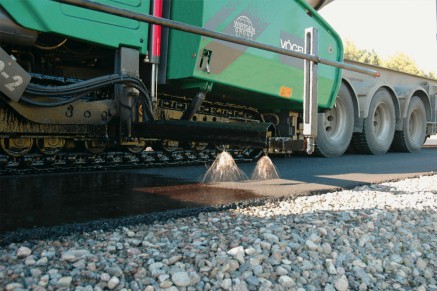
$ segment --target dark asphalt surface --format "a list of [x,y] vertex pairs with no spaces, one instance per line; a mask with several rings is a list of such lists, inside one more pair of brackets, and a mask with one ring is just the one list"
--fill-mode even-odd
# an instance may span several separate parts
[[[272,157],[273,162],[277,168],[281,179],[266,181],[246,181],[238,183],[220,183],[212,185],[199,184],[209,165],[184,167],[143,169],[112,171],[20,176],[0,176],[0,243],[2,234],[21,229],[30,229],[82,223],[98,220],[106,220],[98,225],[106,224],[107,219],[118,220],[130,217],[153,214],[168,210],[179,212],[178,217],[190,215],[214,205],[230,205],[236,201],[255,201],[269,197],[280,197],[312,192],[332,191],[338,188],[348,188],[359,185],[409,177],[437,171],[437,148],[424,148],[420,153],[388,153],[380,156],[364,155],[347,155],[337,158],[326,158],[299,156],[283,157]],[[240,168],[250,177],[256,163],[241,163]],[[136,217],[133,222],[141,222],[145,219]],[[149,220],[158,219],[152,215]]]
[[[270,181],[247,181],[240,183],[219,183],[213,187],[248,190],[259,196],[274,196],[293,195],[313,191],[333,190],[339,188],[348,188],[363,184],[374,183],[419,175],[423,173],[437,172],[437,148],[425,148],[417,153],[400,153],[390,152],[383,155],[363,155],[347,154],[337,158],[309,157],[301,155],[288,157],[272,157],[273,162],[277,169],[281,179]],[[169,178],[195,182],[200,182],[208,166],[198,167],[174,168],[160,168],[141,170],[136,170],[135,173],[140,173],[165,176]],[[243,163],[239,165],[249,178],[257,163]]]

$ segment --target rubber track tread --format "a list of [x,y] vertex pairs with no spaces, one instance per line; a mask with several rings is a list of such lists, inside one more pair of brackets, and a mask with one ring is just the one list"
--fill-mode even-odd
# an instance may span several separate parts
[[362,133],[354,133],[352,137],[351,144],[353,151],[354,151],[361,154],[372,154],[372,152],[368,144],[366,137],[365,131],[364,128]]
[[[181,150],[173,153],[160,152],[160,151],[144,153],[141,155],[136,155],[123,152],[106,152],[100,155],[96,155],[80,153],[67,153],[59,155],[57,164],[50,160],[51,157],[44,156],[40,154],[31,154],[21,158],[17,158],[0,155],[0,176],[9,175],[37,174],[86,171],[100,171],[136,168],[166,167],[171,166],[182,166],[195,165],[214,161],[218,151],[214,150],[195,151],[193,150]],[[237,162],[249,162],[258,159],[263,151],[247,152],[240,150],[234,150],[230,149],[229,151]]]
[[409,152],[409,150],[407,146],[405,137],[402,131],[395,131],[395,133],[391,147],[392,150],[400,152]]

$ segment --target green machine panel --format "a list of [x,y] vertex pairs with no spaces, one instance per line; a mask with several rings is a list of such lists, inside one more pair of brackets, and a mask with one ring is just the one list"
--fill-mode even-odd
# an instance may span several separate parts
[[[36,30],[42,32],[51,32],[70,37],[115,48],[122,46],[127,46],[139,49],[142,54],[146,54],[148,43],[148,24],[133,20],[68,5],[49,0],[0,0],[0,6],[4,8],[18,24],[29,29]],[[150,0],[95,0],[95,1],[106,5],[115,7],[140,13],[149,14],[150,10]]]
[[[206,81],[214,84],[211,94],[225,95],[245,103],[265,110],[277,108],[301,110],[303,102],[303,60],[196,35],[173,30],[169,38],[168,80],[181,87],[195,87]],[[306,2],[299,0],[172,0],[171,19],[235,36],[280,47],[292,51],[304,52],[304,36],[306,28],[315,27],[319,32],[319,54],[321,58],[337,61],[343,61],[343,49],[340,37]],[[320,64],[318,71],[318,96],[320,109],[332,107],[341,82],[341,69]]]

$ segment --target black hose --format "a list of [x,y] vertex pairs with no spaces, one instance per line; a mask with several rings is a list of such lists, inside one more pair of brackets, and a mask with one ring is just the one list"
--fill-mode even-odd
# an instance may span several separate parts
[[141,80],[131,77],[117,74],[112,75],[108,75],[72,84],[60,86],[46,86],[34,84],[30,83],[26,89],[25,92],[29,94],[36,95],[50,96],[69,95],[82,91],[86,91],[89,89],[94,89],[103,87],[109,85],[131,81],[137,83]]
[[[152,121],[154,120],[152,109],[152,103],[146,87],[140,79],[126,75],[116,74],[112,74],[68,85],[58,86],[44,86],[30,83],[25,91],[26,95],[21,98],[22,101],[33,106],[44,107],[55,107],[65,105],[75,101],[90,93],[106,86],[117,84],[124,84],[137,89],[143,97],[142,100],[144,114]],[[39,102],[31,99],[32,96],[57,97],[68,98],[64,101],[56,102]]]
[[82,97],[87,95],[90,92],[86,92],[88,93],[81,94],[71,97],[66,97],[69,98],[63,101],[55,102],[41,102],[35,101],[28,97],[24,95],[20,98],[20,100],[30,105],[41,107],[56,107],[65,105],[73,102],[78,100]]
[[119,84],[119,83],[129,85],[137,89],[147,98],[148,105],[151,109],[152,105],[147,90],[144,84],[140,79],[128,76],[117,74],[108,75],[73,84],[61,86],[44,86],[35,84],[31,84],[26,88],[25,93],[32,95],[38,96],[53,97],[58,97],[64,95],[73,95],[82,93],[86,91],[96,90],[103,87],[110,85]]

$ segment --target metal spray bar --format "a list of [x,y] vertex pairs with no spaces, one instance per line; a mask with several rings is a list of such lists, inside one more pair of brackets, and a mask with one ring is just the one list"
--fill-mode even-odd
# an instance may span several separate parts
[[312,62],[328,65],[365,74],[376,77],[380,76],[377,71],[339,62],[321,58],[316,55],[305,53],[291,51],[270,45],[248,40],[222,33],[187,24],[145,14],[137,13],[122,9],[112,7],[87,0],[54,0],[57,2],[68,4],[118,16],[158,25],[178,30],[196,34],[221,40],[242,45],[272,52],[301,59],[308,60]]

